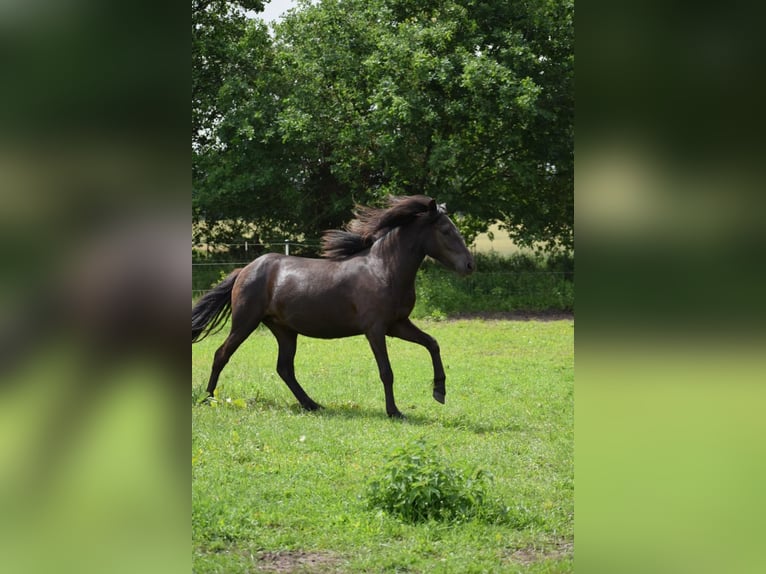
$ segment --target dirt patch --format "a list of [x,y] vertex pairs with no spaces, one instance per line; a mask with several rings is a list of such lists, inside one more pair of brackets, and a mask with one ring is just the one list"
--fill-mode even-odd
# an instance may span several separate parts
[[258,571],[282,573],[303,572],[335,572],[342,561],[340,557],[332,553],[326,552],[282,551],[276,552],[260,552],[256,557],[256,566]]
[[520,564],[527,565],[545,560],[555,560],[569,558],[573,558],[574,552],[574,545],[572,541],[559,541],[551,545],[540,548],[528,547],[519,549],[512,552],[508,555],[508,560]]
[[513,311],[509,312],[496,312],[474,313],[458,314],[450,316],[448,320],[474,319],[487,320],[504,320],[527,321],[545,321],[574,320],[574,313],[566,311],[548,311],[532,312]]

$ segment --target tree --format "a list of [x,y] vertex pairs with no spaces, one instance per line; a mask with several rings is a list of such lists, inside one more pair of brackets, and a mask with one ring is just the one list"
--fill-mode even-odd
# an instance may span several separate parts
[[[275,38],[264,44],[251,44],[247,61],[258,61],[267,74],[242,75],[244,83],[226,103],[216,134],[227,152],[206,168],[221,174],[217,185],[244,177],[241,193],[219,197],[235,198],[238,206],[271,213],[282,226],[300,226],[309,237],[345,221],[354,202],[374,202],[386,194],[425,193],[447,202],[451,211],[462,214],[458,223],[469,237],[498,219],[521,244],[547,240],[549,247],[573,245],[573,1],[533,0],[510,2],[487,0],[324,0],[317,5],[306,0],[276,28]],[[262,168],[257,178],[246,171],[255,167],[253,157]],[[243,125],[249,126],[251,137],[237,139]],[[285,193],[291,213],[279,212],[279,204],[285,204]],[[240,57],[245,49],[241,42],[236,51]]]
[[452,209],[471,215],[463,224],[473,223],[472,232],[499,218],[522,244],[543,240],[571,247],[573,218],[573,85],[572,2],[530,1],[525,3],[485,1],[327,0],[317,5],[306,3],[277,29],[278,49],[295,83],[280,112],[280,128],[286,141],[294,142],[306,171],[305,181],[323,199],[354,197],[370,200],[388,193],[427,193],[446,201]]
[[192,146],[198,148],[210,144],[216,120],[221,114],[217,99],[219,91],[243,60],[239,51],[241,38],[246,34],[248,20],[245,15],[247,10],[263,11],[263,0],[245,0],[234,2],[223,0],[192,0]]
[[[246,16],[246,11],[261,11],[264,3],[259,0],[226,1],[222,0],[192,0],[192,113],[193,209],[195,218],[203,217],[209,222],[242,218],[275,235],[278,228],[294,234],[300,223],[292,217],[294,204],[289,195],[295,188],[289,184],[289,174],[283,166],[283,151],[275,127],[281,78],[274,66],[275,58],[271,39],[265,25]],[[243,226],[233,225],[220,228],[238,230]]]

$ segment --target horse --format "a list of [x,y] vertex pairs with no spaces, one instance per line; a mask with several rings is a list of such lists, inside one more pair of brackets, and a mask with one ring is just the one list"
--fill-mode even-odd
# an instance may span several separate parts
[[384,391],[387,416],[394,418],[404,417],[395,404],[393,389],[394,378],[387,351],[386,336],[396,337],[425,347],[430,353],[434,369],[433,398],[441,404],[445,403],[445,374],[437,341],[414,325],[409,318],[416,300],[415,285],[416,274],[425,257],[429,256],[463,277],[474,271],[475,262],[456,226],[448,216],[445,207],[426,195],[388,197],[387,206],[382,208],[356,206],[353,219],[341,230],[325,231],[321,241],[321,258],[306,258],[270,253],[259,257],[243,268],[236,269],[201,298],[192,309],[192,344],[223,328],[227,318],[231,316],[230,333],[215,353],[207,388],[208,398],[213,396],[221,372],[235,351],[262,322],[271,331],[278,343],[277,371],[304,409],[312,412],[321,406],[308,396],[295,377],[294,360],[298,335],[326,339],[365,335],[376,360]]

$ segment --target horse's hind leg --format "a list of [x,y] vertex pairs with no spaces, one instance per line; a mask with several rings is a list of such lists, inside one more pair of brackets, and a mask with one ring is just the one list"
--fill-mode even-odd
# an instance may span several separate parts
[[279,349],[277,365],[277,372],[287,385],[301,405],[306,410],[313,411],[319,409],[320,405],[314,401],[308,396],[295,377],[294,360],[297,348],[297,332],[275,325],[267,323],[266,324],[277,339]]
[[256,328],[259,323],[258,319],[239,322],[232,316],[232,327],[230,332],[223,344],[216,350],[209,380],[207,387],[207,393],[211,396],[213,396],[221,372],[233,354],[238,348]]

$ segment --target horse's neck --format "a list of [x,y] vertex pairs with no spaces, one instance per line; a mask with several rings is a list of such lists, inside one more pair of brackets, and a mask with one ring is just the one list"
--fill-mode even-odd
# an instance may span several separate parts
[[370,254],[380,260],[390,281],[405,286],[414,284],[416,274],[426,254],[417,242],[413,241],[407,229],[401,228],[395,228],[374,243]]

